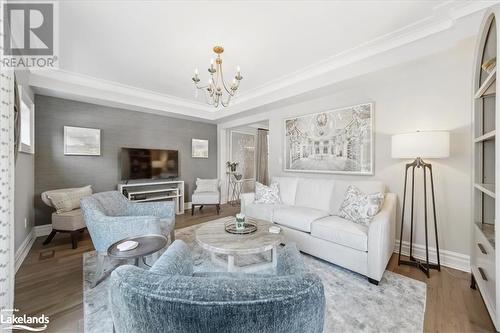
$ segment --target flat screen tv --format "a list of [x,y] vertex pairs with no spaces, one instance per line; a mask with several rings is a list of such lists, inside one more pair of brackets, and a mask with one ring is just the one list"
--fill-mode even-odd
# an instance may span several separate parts
[[122,180],[142,179],[169,179],[178,177],[178,150],[172,150],[148,149],[136,148],[121,148],[121,176]]

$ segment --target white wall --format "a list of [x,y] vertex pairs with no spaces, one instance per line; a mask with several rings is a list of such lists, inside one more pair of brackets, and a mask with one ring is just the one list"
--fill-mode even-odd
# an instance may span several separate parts
[[[451,131],[451,157],[443,160],[433,160],[440,245],[442,249],[469,255],[471,215],[471,88],[474,40],[470,38],[461,42],[454,48],[404,64],[374,72],[333,86],[326,90],[323,97],[257,114],[219,124],[219,131],[223,132],[227,128],[263,120],[269,119],[270,135],[270,176],[282,175],[344,179],[380,179],[386,183],[389,191],[397,193],[401,202],[403,193],[404,163],[409,162],[391,159],[390,139],[392,134],[418,130],[429,130],[438,129]],[[284,134],[283,121],[287,117],[312,113],[357,104],[366,102],[375,102],[375,176],[345,176],[326,174],[310,174],[283,172],[283,138]],[[424,244],[422,213],[417,214],[416,244]],[[420,213],[423,209],[423,199],[416,198],[416,211]],[[398,236],[400,220],[401,208],[399,204],[398,209]],[[434,238],[431,234],[430,245],[434,247]],[[220,151],[219,156],[225,156],[224,152]],[[405,239],[409,238],[407,233]]]

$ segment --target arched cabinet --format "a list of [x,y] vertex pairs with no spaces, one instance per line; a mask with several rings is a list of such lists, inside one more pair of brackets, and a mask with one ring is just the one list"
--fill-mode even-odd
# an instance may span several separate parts
[[496,247],[500,232],[500,227],[496,227],[496,212],[500,211],[500,207],[496,197],[500,190],[496,174],[500,164],[496,159],[500,154],[499,147],[496,143],[496,128],[500,128],[500,118],[497,114],[499,104],[496,81],[496,64],[499,45],[497,36],[498,26],[497,14],[500,14],[500,7],[494,7],[485,16],[479,32],[475,54],[473,85],[473,110],[472,114],[473,146],[472,212],[472,242],[470,252],[471,274],[471,287],[479,290],[485,303],[497,331],[500,331],[499,302],[500,288],[497,284],[497,277],[500,278],[499,263],[500,255]]

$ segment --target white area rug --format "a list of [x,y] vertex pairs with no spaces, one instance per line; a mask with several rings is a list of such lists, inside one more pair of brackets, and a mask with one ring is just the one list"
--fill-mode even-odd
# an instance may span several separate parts
[[[422,332],[426,300],[426,284],[422,282],[394,273],[386,271],[378,286],[370,284],[365,277],[311,256],[303,254],[306,265],[322,279],[324,285],[326,299],[325,332]],[[95,252],[84,253],[84,320],[86,333],[112,333],[112,320],[110,310],[108,306],[108,277],[92,290],[90,286],[95,268]],[[182,239],[192,247],[196,271],[222,271],[221,267],[215,266],[210,260],[209,254],[203,251],[194,241],[194,231],[197,226],[177,230],[176,239]],[[123,262],[112,262],[108,261],[106,266],[108,274],[115,267]],[[253,256],[243,259],[246,263],[261,260],[262,256]]]

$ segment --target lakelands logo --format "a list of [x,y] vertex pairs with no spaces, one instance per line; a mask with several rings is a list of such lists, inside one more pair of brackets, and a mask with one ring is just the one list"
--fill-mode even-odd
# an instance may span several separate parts
[[4,68],[24,69],[22,68],[52,68],[56,67],[57,61],[56,49],[57,49],[56,37],[57,17],[56,13],[57,4],[48,2],[20,3],[17,2],[13,3],[4,3],[2,8],[3,14],[3,52],[0,64]]
[[20,316],[16,316],[15,312],[19,311],[17,308],[12,310],[2,310],[0,313],[0,326],[5,330],[25,330],[34,332],[38,332],[46,330],[48,326],[49,322],[49,317],[43,314],[39,316],[30,316],[24,315]]

